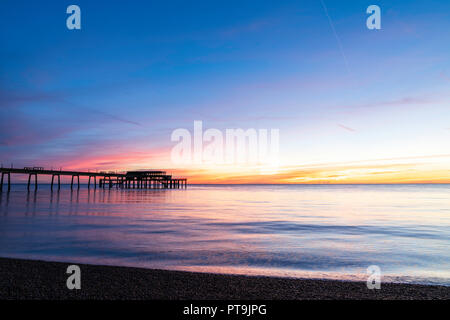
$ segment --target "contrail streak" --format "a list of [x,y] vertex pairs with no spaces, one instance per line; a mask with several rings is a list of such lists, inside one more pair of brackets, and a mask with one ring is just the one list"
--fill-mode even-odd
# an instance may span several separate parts
[[343,46],[339,37],[337,33],[331,18],[329,14],[326,6],[323,0],[320,0],[323,7],[326,15],[328,19],[330,26],[333,32],[339,47],[340,51],[345,63],[348,72],[350,75],[350,70],[349,66],[348,61],[344,52]]

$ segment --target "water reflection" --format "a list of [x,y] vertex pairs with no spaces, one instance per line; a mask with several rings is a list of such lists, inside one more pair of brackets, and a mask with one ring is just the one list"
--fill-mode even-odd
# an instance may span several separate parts
[[[8,212],[9,201],[10,195],[10,190],[5,191],[7,192],[0,192],[0,213],[1,213],[6,216]],[[4,197],[5,199],[5,200],[3,199]],[[6,196],[3,196],[4,195]]]
[[28,190],[26,194],[26,208],[25,215],[28,215],[30,212],[31,211],[31,214],[34,216],[36,212],[37,194],[37,189],[36,189],[33,191]]
[[27,192],[25,186],[14,186],[10,192],[0,193],[0,256],[175,269],[291,276],[355,278],[365,275],[365,269],[372,264],[380,265],[385,275],[404,281],[450,283],[450,214],[449,185],[434,186],[193,186],[186,190],[148,189],[74,189],[64,186],[59,190],[49,191],[45,187]]

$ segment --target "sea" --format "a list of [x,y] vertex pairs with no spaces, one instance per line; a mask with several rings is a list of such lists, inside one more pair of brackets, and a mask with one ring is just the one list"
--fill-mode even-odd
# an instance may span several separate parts
[[25,184],[13,184],[9,193],[4,188],[0,195],[0,257],[5,257],[102,265],[129,266],[158,269],[298,278],[366,281],[374,270],[380,270],[381,282],[390,282],[450,285],[450,184],[412,185],[190,185],[185,189],[89,189],[85,186],[72,190],[65,184],[60,190],[51,191],[49,185],[39,185],[38,189],[28,191]]

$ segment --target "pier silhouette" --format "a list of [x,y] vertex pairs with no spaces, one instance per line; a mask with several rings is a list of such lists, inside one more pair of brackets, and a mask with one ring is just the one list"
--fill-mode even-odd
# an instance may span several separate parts
[[4,181],[5,175],[7,178],[7,190],[11,190],[11,174],[23,174],[28,175],[27,189],[30,190],[32,178],[34,181],[34,187],[36,191],[38,187],[38,176],[43,175],[51,175],[51,189],[53,189],[56,182],[59,190],[61,186],[61,176],[71,176],[71,189],[73,189],[76,178],[76,187],[80,189],[80,176],[84,177],[88,177],[88,189],[92,186],[97,189],[97,178],[99,179],[98,184],[99,188],[107,188],[146,189],[178,189],[187,187],[187,178],[175,178],[163,171],[151,170],[145,170],[121,172],[106,171],[94,172],[89,171],[85,172],[81,171],[77,171],[49,170],[42,167],[24,167],[23,169],[17,168],[0,168],[1,178],[0,191],[3,191]]

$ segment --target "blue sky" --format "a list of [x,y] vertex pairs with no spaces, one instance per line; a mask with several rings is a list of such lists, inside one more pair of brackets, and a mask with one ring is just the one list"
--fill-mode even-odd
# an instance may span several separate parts
[[[248,128],[280,128],[281,160],[286,168],[298,165],[372,160],[388,158],[431,157],[449,153],[450,18],[450,3],[446,1],[231,1],[222,2],[212,1],[13,1],[4,0],[0,5],[0,158],[4,164],[58,166],[117,169],[167,165],[167,156],[171,149],[170,132],[179,127],[191,129],[194,120],[203,120],[204,126],[221,129],[237,127]],[[72,4],[80,5],[82,15],[82,30],[66,29],[66,7]],[[366,29],[366,8],[372,4],[380,5],[382,12],[382,30]]]

